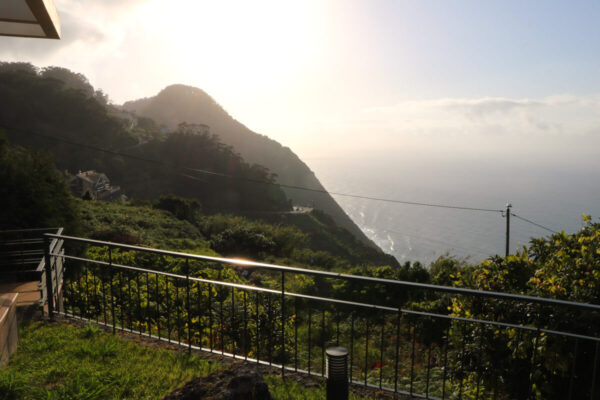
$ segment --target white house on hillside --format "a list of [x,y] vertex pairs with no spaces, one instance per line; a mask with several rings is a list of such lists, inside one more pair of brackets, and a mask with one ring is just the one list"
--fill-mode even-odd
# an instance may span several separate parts
[[87,192],[92,199],[103,200],[113,200],[120,196],[120,187],[111,187],[110,181],[106,175],[92,170],[81,172],[69,180],[69,186],[74,195],[80,197],[84,197]]

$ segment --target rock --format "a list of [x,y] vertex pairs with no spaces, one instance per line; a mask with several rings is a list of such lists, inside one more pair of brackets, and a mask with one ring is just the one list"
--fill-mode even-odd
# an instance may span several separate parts
[[165,397],[161,400],[267,400],[272,400],[267,384],[263,381],[262,376],[250,367],[245,366],[215,373],[206,377],[194,379]]

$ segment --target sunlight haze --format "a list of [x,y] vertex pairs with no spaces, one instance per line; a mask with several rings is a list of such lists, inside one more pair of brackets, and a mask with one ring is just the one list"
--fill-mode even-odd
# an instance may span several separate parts
[[[63,38],[60,42],[0,37],[0,60],[30,62],[40,67],[58,65],[86,75],[94,86],[103,90],[114,104],[154,95],[168,85],[179,83],[199,87],[213,97],[230,115],[253,130],[291,148],[312,169],[328,190],[349,190],[354,193],[416,199],[463,192],[464,198],[448,197],[465,204],[488,200],[471,196],[471,190],[483,195],[485,185],[493,185],[497,193],[492,196],[495,208],[528,192],[540,182],[550,186],[561,173],[584,186],[553,186],[562,197],[572,193],[583,196],[555,225],[577,229],[582,211],[599,214],[600,194],[594,189],[600,167],[600,41],[600,2],[596,1],[406,1],[197,1],[131,0],[125,1],[55,0],[62,20]],[[337,199],[356,222],[365,213],[378,211]],[[551,224],[564,199],[547,209],[546,222]],[[374,238],[381,247],[391,252],[387,239]],[[373,176],[390,176],[375,187]],[[530,201],[531,212],[536,213],[537,202]],[[370,225],[364,221],[358,223],[364,231]]]
[[[29,39],[1,38],[0,56],[7,61],[27,60],[39,66],[60,65],[85,74],[95,86],[103,89],[114,103],[151,96],[170,83],[182,83],[200,87],[216,99],[231,115],[255,131],[272,137],[307,158],[324,156],[318,144],[338,142],[341,136],[353,138],[340,149],[348,156],[368,146],[402,149],[407,143],[419,147],[431,138],[449,136],[461,142],[461,135],[549,135],[551,147],[556,135],[592,136],[598,144],[600,79],[599,30],[600,4],[593,1],[561,2],[489,2],[465,1],[453,3],[430,1],[313,1],[292,2],[270,1],[185,1],[137,0],[104,2],[56,0],[63,24],[64,39],[56,42],[33,42]],[[380,143],[373,144],[374,130]]]

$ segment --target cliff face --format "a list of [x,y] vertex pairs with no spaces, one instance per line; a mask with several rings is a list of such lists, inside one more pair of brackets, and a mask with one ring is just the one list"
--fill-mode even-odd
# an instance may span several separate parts
[[[224,143],[233,146],[235,152],[239,152],[247,162],[262,164],[278,175],[278,183],[320,190],[325,190],[315,175],[303,161],[287,147],[263,135],[254,132],[233,118],[205,92],[200,89],[183,85],[173,85],[164,89],[154,97],[125,102],[123,109],[151,119],[172,129],[182,122],[207,125],[212,133],[219,135]],[[287,196],[296,204],[309,206],[323,210],[330,215],[338,225],[347,229],[355,235],[363,242],[376,247],[347,215],[332,197],[328,194],[288,188],[283,188]]]

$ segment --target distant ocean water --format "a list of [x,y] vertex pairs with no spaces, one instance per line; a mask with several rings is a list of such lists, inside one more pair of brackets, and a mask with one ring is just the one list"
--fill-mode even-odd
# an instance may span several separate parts
[[[308,159],[308,164],[329,191],[410,201],[496,209],[503,209],[508,201],[512,204],[514,213],[556,231],[577,232],[582,226],[582,212],[592,216],[594,221],[600,221],[600,186],[598,170],[588,167],[571,167],[522,163],[470,162],[451,160],[434,163],[415,159],[400,161],[365,161],[330,159]],[[399,262],[418,261],[427,265],[446,253],[475,262],[496,254],[504,255],[506,219],[498,212],[489,212],[458,210],[398,204],[340,196],[333,196],[336,200],[367,236],[385,251],[395,256]],[[550,232],[513,217],[511,221],[510,240],[510,251],[513,252],[532,237],[548,236]]]

